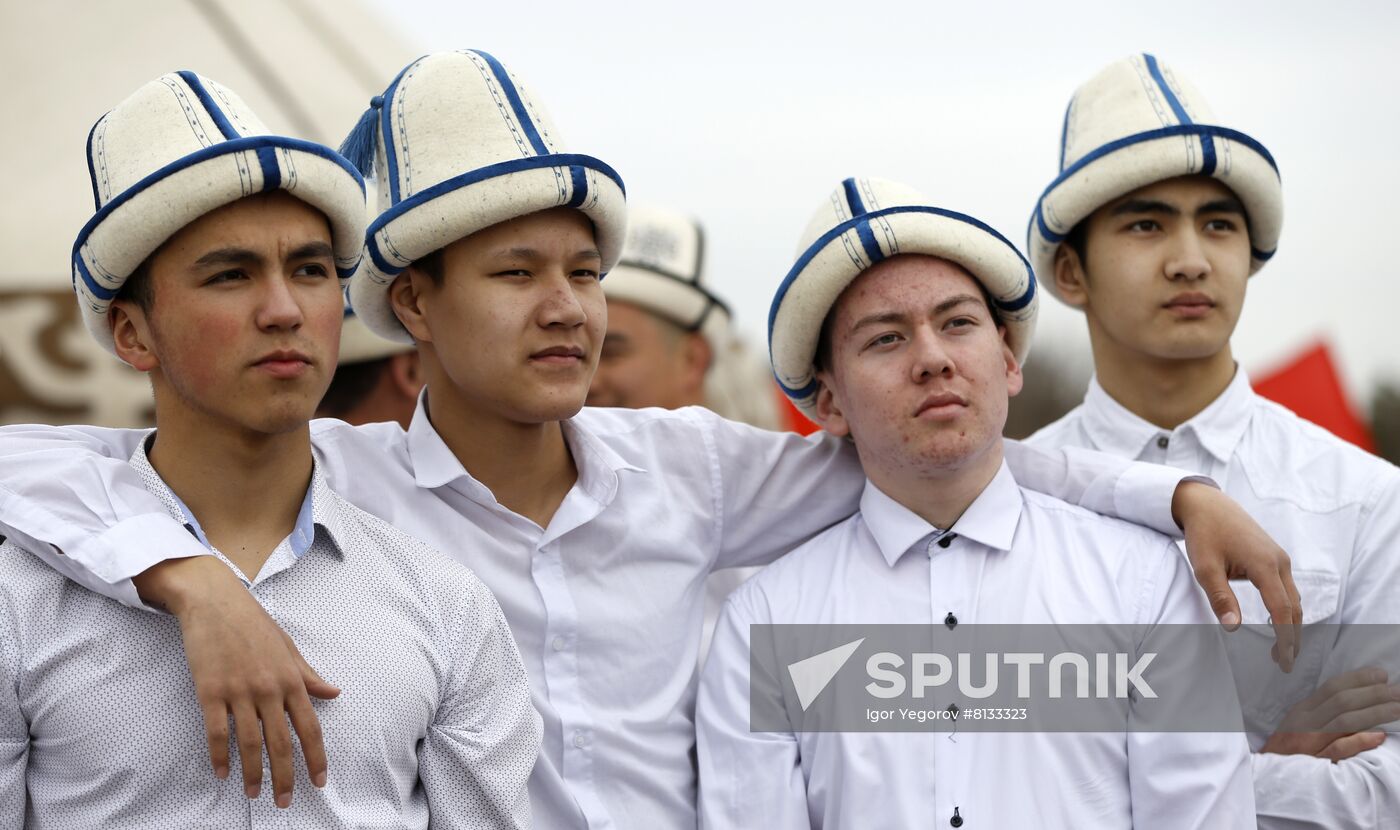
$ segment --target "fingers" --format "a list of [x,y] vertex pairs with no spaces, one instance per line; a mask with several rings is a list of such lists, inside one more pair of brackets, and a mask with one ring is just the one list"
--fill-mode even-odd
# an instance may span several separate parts
[[288,808],[291,803],[294,778],[293,767],[293,748],[282,699],[278,697],[263,698],[259,707],[263,736],[267,749],[275,802],[279,808]]
[[1379,685],[1383,687],[1388,679],[1387,672],[1375,667],[1365,667],[1334,676],[1318,688],[1304,703],[1305,708],[1312,710],[1318,709],[1335,696],[1347,690]]
[[202,704],[203,714],[212,768],[216,777],[220,779],[227,779],[229,772],[229,742],[228,709],[221,700]]
[[1197,566],[1194,571],[1195,577],[1209,599],[1212,610],[1225,628],[1232,631],[1238,628],[1241,617],[1237,598],[1230,586],[1224,568],[1216,564]]
[[1291,672],[1297,653],[1302,618],[1295,619],[1295,605],[1278,567],[1264,568],[1261,572],[1249,571],[1248,577],[1258,590],[1272,620],[1275,633],[1275,646],[1272,652],[1276,661],[1285,673]]
[[295,659],[305,691],[308,695],[321,699],[332,699],[338,696],[340,692],[339,688],[325,681],[305,660],[290,637],[282,631],[283,638],[289,651]]
[[250,702],[241,701],[234,704],[234,728],[240,754],[246,795],[250,798],[257,798],[261,791],[262,775],[262,732],[256,710]]
[[323,787],[327,779],[327,761],[320,724],[307,695],[299,695],[289,700],[287,704],[287,712],[301,746],[310,779],[316,787]]
[[1357,756],[1363,752],[1377,748],[1384,743],[1387,736],[1385,732],[1364,732],[1350,735],[1339,738],[1331,743],[1318,753],[1318,757],[1327,758],[1334,763]]
[[1340,713],[1328,720],[1323,729],[1325,733],[1348,734],[1370,729],[1395,721],[1400,720],[1400,704],[1391,699],[1367,706],[1358,706]]

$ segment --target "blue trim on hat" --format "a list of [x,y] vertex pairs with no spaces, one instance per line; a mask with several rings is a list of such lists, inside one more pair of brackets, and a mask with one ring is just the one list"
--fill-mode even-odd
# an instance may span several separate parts
[[1090,152],[1060,173],[1042,193],[1037,202],[1032,221],[1038,228],[1043,238],[1052,243],[1062,242],[1066,235],[1052,232],[1044,220],[1043,205],[1049,194],[1066,180],[1091,163],[1116,151],[1144,142],[1176,136],[1192,135],[1201,136],[1208,135],[1237,142],[1255,151],[1278,173],[1277,163],[1267,149],[1255,139],[1239,131],[1222,127],[1199,124],[1180,124],[1138,133],[1109,142]]
[[214,100],[199,78],[194,72],[187,70],[182,70],[175,73],[181,77],[194,93],[204,107],[209,116],[213,119],[225,139],[231,140],[243,137],[234,127],[223,111]]
[[1066,107],[1063,119],[1060,141],[1060,148],[1058,165],[1059,169],[1063,169],[1067,147],[1068,126],[1072,109],[1077,96],[1072,96],[1070,101]]
[[400,194],[397,158],[393,137],[392,118],[393,100],[400,82],[406,72],[426,57],[422,56],[404,67],[393,80],[382,97],[383,103],[380,114],[381,126],[381,133],[384,143],[386,159],[386,174],[389,181],[390,197],[391,204],[397,204],[400,200]]
[[276,155],[276,147],[260,147],[256,152],[257,158],[263,174],[263,191],[271,191],[279,188],[281,183],[281,175]]
[[[879,246],[869,222],[855,224],[855,230],[871,266],[885,259],[884,255]],[[859,194],[858,184],[855,178],[848,178],[842,181],[842,185],[848,206],[853,218],[864,216],[869,212]]]
[[[214,158],[257,149],[261,161],[261,148],[278,148],[307,153],[327,159],[337,164],[355,180],[363,195],[365,183],[358,171],[343,157],[330,148],[306,140],[275,136],[254,136],[234,139],[208,146],[176,160],[153,172],[110,200],[81,229],[72,249],[72,259],[92,294],[102,299],[110,299],[116,292],[100,285],[93,280],[82,260],[81,250],[92,231],[116,210],[149,187],[175,173]],[[337,266],[337,273],[343,278],[348,278],[356,269],[343,269]]]
[[548,155],[549,151],[530,116],[517,89],[504,66],[493,56],[481,50],[468,50],[485,60],[503,89],[514,113],[536,154],[540,156]]
[[588,186],[586,172],[582,166],[572,164],[570,171],[573,188],[573,194],[567,206],[573,208],[578,208],[584,203],[588,194]]
[[99,210],[101,205],[98,182],[93,153],[93,141],[96,129],[106,117],[105,114],[96,121],[89,132],[86,144],[87,165],[89,170],[94,202],[94,211]]
[[1267,252],[1256,249],[1251,246],[1251,256],[1255,259],[1261,262],[1266,262],[1276,254],[1277,249]]
[[[1150,74],[1176,116],[1180,124],[1190,124],[1194,123],[1179,99],[1170,88],[1161,71],[1157,59],[1153,55],[1144,53],[1143,57]],[[1201,173],[1209,175],[1214,172],[1216,165],[1216,153],[1213,140],[1209,135],[1203,134],[1199,136],[1202,147],[1203,160]]]
[[538,169],[557,167],[574,167],[591,169],[611,179],[625,195],[626,191],[620,175],[607,164],[593,157],[579,154],[554,154],[515,159],[486,166],[443,181],[415,194],[407,200],[395,204],[374,220],[367,229],[366,246],[375,267],[385,276],[395,276],[403,271],[406,266],[395,266],[388,262],[379,248],[377,233],[404,214],[441,196],[467,186],[514,173]]
[[98,284],[94,279],[80,256],[76,255],[73,261],[77,272],[73,277],[73,289],[77,292],[77,278],[80,274],[92,295],[101,300],[112,300],[120,290],[107,288]]
[[842,183],[847,203],[852,217],[861,216],[868,212],[864,204],[859,195],[857,183],[854,178],[846,178]]
[[[788,291],[812,260],[835,239],[854,227],[865,226],[869,231],[869,222],[877,218],[908,213],[921,213],[949,218],[972,226],[988,234],[1006,246],[1024,264],[1028,279],[1028,289],[1020,296],[1009,301],[993,297],[994,304],[1005,311],[1017,311],[1029,305],[1036,291],[1036,279],[1032,267],[1014,244],[993,228],[979,220],[966,214],[930,206],[915,205],[886,208],[842,222],[819,237],[801,254],[780,285],[770,308],[768,320],[768,342],[771,356],[774,328],[777,314]],[[775,378],[785,394],[794,399],[806,397],[816,390],[816,380],[797,390],[788,386],[775,374]]]

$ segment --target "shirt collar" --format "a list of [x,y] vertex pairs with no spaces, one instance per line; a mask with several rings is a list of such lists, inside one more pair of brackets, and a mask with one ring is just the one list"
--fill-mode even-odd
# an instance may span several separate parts
[[[1004,551],[1010,549],[1020,518],[1023,502],[1019,487],[1004,460],[996,475],[948,531],[994,549]],[[867,479],[860,506],[862,518],[886,561],[891,567],[919,541],[931,535],[944,532],[886,494]]]
[[1096,375],[1090,382],[1083,408],[1083,422],[1098,450],[1112,454],[1132,458],[1140,457],[1150,441],[1164,433],[1193,435],[1200,445],[1218,461],[1227,463],[1249,425],[1255,396],[1244,369],[1237,366],[1232,380],[1223,392],[1202,411],[1170,432],[1154,425],[1131,412],[1110,396],[1098,382]]
[[[294,557],[300,558],[315,541],[315,525],[323,526],[337,543],[333,546],[339,551],[343,550],[337,539],[342,533],[344,518],[339,502],[330,491],[322,472],[320,463],[313,452],[312,481],[305,494],[292,532],[286,540]],[[148,484],[148,488],[162,503],[171,516],[185,525],[201,544],[210,550],[214,550],[197,519],[182,500],[164,481],[150,463],[146,449],[157,433],[152,429],[143,440],[139,442],[129,462]]]
[[[420,397],[408,431],[407,446],[416,483],[421,488],[432,489],[454,483],[470,497],[482,502],[495,502],[494,495],[467,471],[430,422],[427,410],[427,388]],[[575,417],[561,422],[562,431],[578,469],[578,486],[602,504],[609,503],[616,494],[619,472],[626,471],[645,473],[645,469],[628,462],[609,445],[594,434]]]

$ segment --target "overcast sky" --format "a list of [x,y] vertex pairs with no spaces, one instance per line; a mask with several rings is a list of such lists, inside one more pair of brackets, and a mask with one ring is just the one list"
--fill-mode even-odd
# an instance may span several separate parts
[[[1020,245],[1035,198],[1056,173],[1057,143],[1064,107],[1075,88],[1109,62],[1134,52],[1151,51],[1198,85],[1222,122],[1261,139],[1280,163],[1287,214],[1278,255],[1253,281],[1234,347],[1245,368],[1261,373],[1320,335],[1336,346],[1350,390],[1362,402],[1377,379],[1400,380],[1400,340],[1392,320],[1400,292],[1394,260],[1396,191],[1400,183],[1395,53],[1400,41],[1400,4],[1383,2],[1083,3],[990,4],[907,2],[641,4],[617,2],[464,3],[441,0],[373,0],[422,51],[467,47],[493,52],[546,103],[570,150],[598,156],[620,170],[632,200],[660,203],[690,212],[705,222],[710,242],[708,279],[733,305],[744,332],[761,339],[770,295],[791,263],[800,231],[825,195],[846,175],[868,175],[907,181],[940,205],[982,217]],[[1041,354],[1088,354],[1082,318],[1046,297],[1036,340]]]

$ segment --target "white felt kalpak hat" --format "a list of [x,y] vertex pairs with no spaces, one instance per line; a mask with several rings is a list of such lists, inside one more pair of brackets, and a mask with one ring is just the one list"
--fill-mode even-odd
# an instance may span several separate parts
[[621,255],[626,227],[625,191],[620,177],[609,165],[589,156],[564,153],[556,131],[540,105],[502,64],[486,52],[463,50],[426,55],[407,66],[372,105],[341,149],[364,172],[374,169],[379,185],[379,216],[369,226],[363,267],[351,287],[351,301],[357,315],[377,334],[402,342],[412,342],[389,304],[388,290],[394,279],[414,261],[477,231],[531,213],[562,206],[577,208],[592,220],[605,274]]
[[1012,243],[985,223],[961,213],[936,207],[911,187],[883,180],[849,178],[836,188],[812,219],[802,237],[797,260],[778,289],[769,314],[769,345],[775,376],[782,389],[805,415],[812,416],[819,386],[813,366],[822,327],[840,294],[863,272],[884,259],[900,254],[925,254],[949,260],[963,267],[986,288],[1007,331],[1008,342],[1018,361],[1026,361],[1038,306],[1035,276],[1029,264]]
[[704,239],[702,228],[697,221],[682,214],[654,206],[632,204],[628,209],[628,229],[621,260],[602,283],[606,298],[632,303],[689,331],[700,332],[717,347],[727,334],[731,315],[727,305],[703,285]]
[[1074,227],[1100,207],[1136,189],[1171,178],[1194,174],[1210,175],[1228,186],[1242,202],[1248,217],[1252,254],[1251,273],[1256,272],[1274,255],[1279,239],[1283,215],[1281,184],[1276,163],[1262,143],[1237,130],[1216,126],[1208,104],[1187,80],[1150,54],[1140,54],[1113,63],[1078,89],[1067,107],[1061,138],[1060,173],[1040,197],[1028,227],[1028,249],[1033,266],[1054,294],[1053,260],[1060,243]]
[[303,140],[273,135],[240,98],[222,85],[189,71],[179,71],[147,83],[96,122],[86,142],[96,213],[80,232],[72,251],[73,285],[87,330],[109,351],[115,353],[107,310],[129,276],[172,235],[208,212],[259,192],[283,189],[323,212],[329,221],[337,270],[343,282],[353,274],[361,256],[365,223],[365,199],[361,175],[331,148]]

